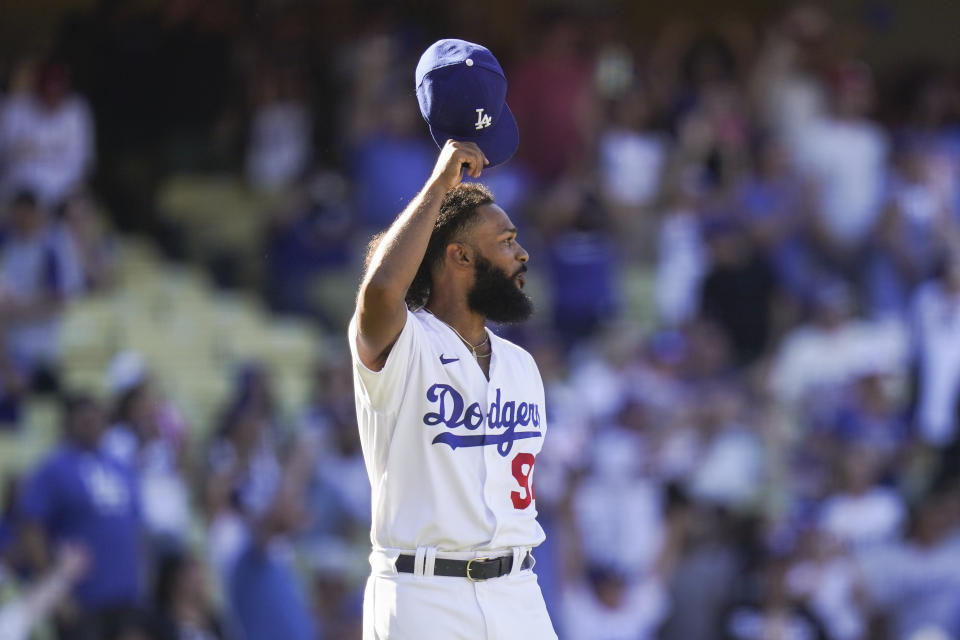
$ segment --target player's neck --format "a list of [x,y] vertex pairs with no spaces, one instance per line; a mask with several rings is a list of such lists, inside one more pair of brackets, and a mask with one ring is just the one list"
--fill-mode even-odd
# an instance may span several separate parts
[[480,344],[487,336],[485,328],[485,318],[468,307],[465,301],[459,302],[447,298],[431,296],[425,306],[434,316],[453,327],[472,345]]

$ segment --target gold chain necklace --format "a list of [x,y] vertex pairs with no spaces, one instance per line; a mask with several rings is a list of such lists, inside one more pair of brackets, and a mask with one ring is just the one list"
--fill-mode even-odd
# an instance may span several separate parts
[[426,307],[422,309],[450,328],[470,350],[475,359],[486,358],[492,354],[492,349],[484,354],[480,354],[476,351],[485,345],[489,343],[489,334],[485,335],[485,337],[481,342],[476,345],[471,344],[457,329],[450,324],[436,316],[431,310]]

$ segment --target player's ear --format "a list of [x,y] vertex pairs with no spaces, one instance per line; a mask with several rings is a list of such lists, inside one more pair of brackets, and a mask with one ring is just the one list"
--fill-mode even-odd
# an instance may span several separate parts
[[472,255],[469,248],[466,244],[458,242],[450,242],[446,248],[446,259],[453,265],[461,267],[468,267],[472,265]]

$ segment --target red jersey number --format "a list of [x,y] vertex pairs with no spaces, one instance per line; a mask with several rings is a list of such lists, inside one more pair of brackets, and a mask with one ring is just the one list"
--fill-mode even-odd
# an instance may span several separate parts
[[512,474],[524,492],[513,491],[510,496],[514,507],[521,510],[527,508],[535,498],[534,491],[532,474],[535,461],[535,455],[528,453],[518,453],[512,461]]

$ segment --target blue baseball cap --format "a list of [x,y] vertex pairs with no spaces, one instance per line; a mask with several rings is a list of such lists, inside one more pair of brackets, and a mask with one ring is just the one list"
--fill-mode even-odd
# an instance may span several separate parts
[[513,115],[506,103],[507,80],[499,63],[488,49],[480,45],[457,39],[444,39],[436,42],[423,53],[416,68],[416,91],[421,112],[437,145],[441,148],[448,139],[474,142],[480,147],[492,166],[505,162],[516,152],[519,141],[517,125]]

